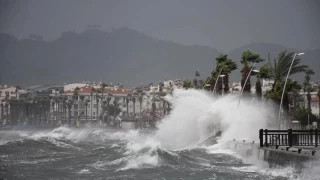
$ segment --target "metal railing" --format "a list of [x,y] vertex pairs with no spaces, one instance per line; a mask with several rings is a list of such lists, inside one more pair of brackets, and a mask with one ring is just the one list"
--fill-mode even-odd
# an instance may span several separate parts
[[288,147],[297,146],[311,146],[318,147],[318,146],[320,142],[320,134],[318,129],[304,130],[294,130],[290,129],[286,130],[276,130],[260,129],[259,134],[260,143],[260,147],[277,146],[290,146]]

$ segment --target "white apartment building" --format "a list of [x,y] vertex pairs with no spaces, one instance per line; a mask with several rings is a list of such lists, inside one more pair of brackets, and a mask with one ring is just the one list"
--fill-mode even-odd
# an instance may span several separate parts
[[[72,107],[71,112],[71,116],[76,115],[82,117],[80,118],[85,118],[85,110],[86,112],[85,101],[89,100],[87,108],[87,112],[88,120],[96,120],[99,116],[102,111],[103,100],[105,102],[110,95],[111,99],[110,104],[112,104],[116,97],[117,99],[117,103],[119,108],[125,113],[127,112],[127,107],[126,100],[127,96],[129,99],[136,98],[135,108],[136,116],[139,117],[140,107],[138,97],[133,97],[135,96],[128,97],[129,94],[133,95],[133,90],[129,89],[113,88],[104,88],[103,97],[101,92],[97,95],[102,96],[98,103],[96,97],[97,93],[94,92],[92,96],[91,95],[92,87],[88,86],[79,87],[78,95],[74,101],[74,105]],[[74,93],[72,88],[69,90],[64,91],[63,97],[67,97],[69,100],[73,100]],[[129,115],[132,116],[134,115],[134,110],[133,103],[131,100],[128,105]],[[55,112],[57,108],[57,105],[55,105]],[[61,102],[60,106],[63,104]]]
[[4,98],[5,99],[6,96],[8,96],[8,99],[15,98],[19,99],[17,98],[19,98],[19,93],[16,93],[16,88],[14,87],[10,87],[6,88],[0,89],[0,100],[1,102]]

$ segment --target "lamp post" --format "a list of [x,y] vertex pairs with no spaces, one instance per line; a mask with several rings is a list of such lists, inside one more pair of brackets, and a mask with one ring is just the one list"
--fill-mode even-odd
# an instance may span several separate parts
[[213,93],[215,90],[217,82],[221,74],[222,70],[223,69],[221,69],[215,82],[215,83],[212,94],[213,96]]
[[223,78],[222,79],[222,97],[224,93],[224,88],[223,77],[226,75],[220,75],[219,77]]
[[296,56],[300,56],[305,54],[303,53],[295,53],[292,60],[291,64],[286,77],[285,83],[284,85],[282,94],[280,104],[278,118],[278,127],[280,130],[280,120],[282,108],[284,94],[288,78],[289,75],[294,61]]
[[253,70],[256,64],[256,61],[253,66],[251,68],[247,76],[244,84],[242,88],[241,89],[240,96],[238,102],[238,109],[240,104],[240,103],[244,89],[245,86],[249,77],[250,76],[252,71],[258,73],[260,72],[257,70]]

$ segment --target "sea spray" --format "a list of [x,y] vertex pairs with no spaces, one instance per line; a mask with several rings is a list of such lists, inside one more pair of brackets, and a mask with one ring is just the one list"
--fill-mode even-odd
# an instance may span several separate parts
[[220,97],[214,97],[209,93],[202,91],[190,89],[191,90],[178,90],[180,89],[174,91],[173,95],[166,97],[173,105],[173,109],[170,115],[165,118],[159,125],[159,129],[155,137],[155,140],[159,141],[164,148],[173,149],[189,148],[197,146],[201,142],[213,135],[220,130],[223,132],[220,141],[228,141],[234,139],[238,139],[257,140],[259,129],[268,127],[268,117],[271,113],[269,107],[261,103],[252,100],[242,99],[240,106],[237,106],[238,100],[238,95],[227,95]]

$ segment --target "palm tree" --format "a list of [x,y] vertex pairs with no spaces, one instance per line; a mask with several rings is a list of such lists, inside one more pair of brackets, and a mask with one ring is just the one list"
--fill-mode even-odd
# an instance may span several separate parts
[[126,106],[127,110],[127,117],[129,117],[129,105],[128,105],[130,100],[127,96],[126,99],[126,104],[127,108]]
[[214,88],[217,78],[219,78],[217,82],[216,92],[221,93],[222,91],[223,86],[222,85],[222,79],[218,77],[220,73],[220,75],[225,75],[223,81],[224,79],[224,92],[227,93],[229,92],[229,75],[232,71],[237,69],[237,64],[230,58],[227,57],[229,56],[225,54],[221,54],[217,57],[216,58],[216,67],[211,73],[211,77],[208,77],[203,85],[202,89],[203,88],[205,88],[206,84],[210,83],[210,88],[213,92],[214,90]]
[[[269,53],[268,58],[268,63],[267,65],[269,70],[270,76],[275,82],[277,81],[282,82],[284,81],[287,75],[291,65],[292,59],[295,53],[289,52],[288,54],[287,51],[283,51],[278,54],[277,58],[274,58],[272,62]],[[291,75],[302,72],[305,72],[308,67],[309,66],[304,65],[300,65],[301,61],[302,60],[298,57],[296,57],[294,61],[289,75]]]
[[55,109],[54,106],[55,108],[55,103],[56,103],[55,99],[56,98],[52,99],[51,106],[52,104],[52,122],[54,118],[54,113],[55,115],[54,111],[55,113]]
[[195,73],[195,77],[193,81],[193,84],[196,89],[197,89],[199,85],[198,80],[197,78],[201,75],[200,74],[197,70]]
[[98,94],[99,91],[97,91],[96,95],[97,109],[96,119],[98,122],[98,118],[99,114],[98,116],[99,112],[99,100],[100,96]]
[[69,125],[71,122],[71,110],[73,106],[74,102],[74,101],[70,99],[70,101],[69,99],[67,103],[68,113],[68,117],[67,124]]
[[[263,61],[263,59],[261,59],[259,54],[254,53],[249,50],[247,50],[243,52],[242,51],[241,64],[243,64],[242,73],[241,85],[243,89],[244,92],[250,93],[251,88],[250,77],[249,75],[249,78],[248,75],[252,67],[250,67],[251,65],[251,63],[258,63]],[[248,78],[248,79],[246,84],[244,84],[247,78],[247,76]]]
[[86,119],[86,123],[88,123],[87,114],[87,107],[90,101],[91,100],[86,100],[85,103],[85,113]]
[[101,113],[100,117],[101,115],[101,119],[104,123],[105,122],[104,117],[107,107],[107,101],[105,100],[102,101],[102,108]]
[[110,104],[111,98],[113,95],[112,94],[108,94],[107,101],[107,112],[108,110],[107,115],[107,119],[108,123],[107,121],[108,125],[110,122]]
[[[278,54],[277,58],[274,58],[272,62],[270,55],[269,53],[268,58],[268,65],[267,63],[269,77],[274,80],[273,88],[268,91],[274,91],[275,86],[278,82],[282,86],[284,85],[284,81],[289,71],[292,60],[295,53],[284,51],[283,51]],[[300,65],[301,61],[302,60],[298,58],[300,57],[296,57],[292,65],[289,76],[290,75],[291,75],[302,72],[306,72],[308,66],[304,65]],[[289,93],[285,92],[284,97],[283,105],[284,109],[288,110],[289,109],[288,94]],[[271,97],[274,98],[280,98],[275,101],[279,103],[280,103],[281,97],[282,96],[278,97]],[[266,97],[268,97],[268,93],[266,91]],[[286,90],[288,89],[287,87]]]
[[1,118],[0,116],[1,120],[1,125],[3,123],[3,119],[4,115],[3,117],[4,109],[4,105],[1,101],[1,106],[0,104],[1,108]]
[[79,108],[79,92],[80,88],[78,87],[76,87],[73,92],[73,100],[76,101],[76,103],[74,102],[73,106],[75,107],[73,107],[74,113],[74,122],[77,123],[78,119],[78,109],[77,112],[75,106],[77,103],[77,108]]
[[93,114],[92,116],[93,110],[92,111],[93,107],[92,108],[93,104],[92,106],[93,100],[93,93],[95,92],[95,88],[93,86],[91,89],[90,95],[91,99],[90,97],[91,103],[91,121],[92,123]]
[[104,90],[106,86],[107,88],[107,84],[106,83],[102,83],[101,86],[100,91],[101,89],[102,97],[103,99]]
[[[260,67],[259,73],[256,73],[257,80],[256,83],[255,87],[256,89],[256,94],[258,98],[258,99],[262,99],[262,94],[261,79],[268,79],[270,78],[268,68],[266,65],[264,65]],[[252,74],[253,75],[255,75],[254,71]]]
[[133,108],[134,120],[136,118],[135,109],[136,98],[135,97],[131,97],[133,98],[131,99],[133,103]]
[[117,99],[118,101],[117,97],[115,97],[113,102],[114,108],[114,120],[116,119],[116,115],[117,103]]
[[[101,92],[101,99],[103,103],[104,101],[103,102],[104,98],[104,96],[103,98],[105,87],[107,87],[107,84],[106,83],[102,83],[101,86],[100,90]],[[102,116],[103,111],[101,111],[101,115],[99,116]]]
[[139,117],[140,122],[139,125],[140,123],[139,127],[142,123],[141,120],[142,115],[141,117],[142,107],[143,96],[141,92],[138,99],[139,101],[139,107],[140,105],[139,110],[140,111],[139,114],[140,119]]
[[307,68],[305,72],[306,76],[305,75],[305,80],[307,87],[306,85],[307,95],[307,99],[308,111],[311,112],[311,96],[310,92],[312,91],[312,87],[310,83],[311,75],[314,75],[314,71],[312,69],[308,68]]
[[319,108],[319,114],[318,118],[320,118],[320,84],[318,84],[318,90],[317,94],[318,98],[318,108],[319,106],[318,110]]

